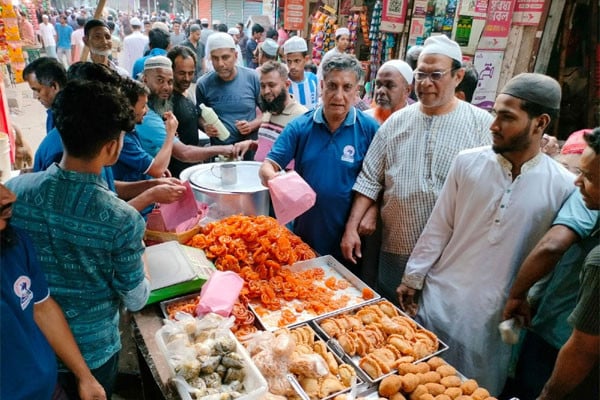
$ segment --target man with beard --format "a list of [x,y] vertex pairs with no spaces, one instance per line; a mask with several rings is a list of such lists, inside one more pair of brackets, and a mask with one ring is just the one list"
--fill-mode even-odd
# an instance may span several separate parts
[[[573,191],[574,175],[540,151],[540,141],[552,118],[558,115],[561,97],[560,84],[546,75],[525,73],[512,78],[499,93],[493,109],[495,117],[490,127],[493,143],[491,148],[487,146],[463,151],[456,157],[430,217],[407,263],[405,272],[397,292],[401,307],[412,314],[418,309],[417,319],[449,345],[449,350],[444,353],[444,359],[467,377],[475,379],[494,396],[499,395],[506,381],[512,348],[503,342],[498,328],[510,286],[522,262],[549,228],[562,204]],[[420,294],[419,306],[415,301],[418,290]]]
[[[171,97],[173,91],[174,81],[171,59],[163,56],[156,56],[146,60],[142,80],[150,90],[148,105],[149,109],[141,124],[137,125],[137,129],[142,147],[151,157],[156,157],[168,137],[165,121],[172,119],[177,120],[173,114],[173,103]],[[196,163],[204,161],[212,155],[219,154],[231,156],[234,150],[234,145],[215,146],[211,150],[182,143],[179,139],[175,137],[173,145],[172,156],[178,160],[189,163]],[[179,85],[181,89],[190,84],[188,80],[191,73],[187,73],[188,78],[180,79],[186,83]]]
[[360,235],[369,232],[364,230],[365,215],[372,205],[380,201],[379,212],[382,223],[382,244],[379,258],[377,290],[391,301],[397,301],[396,289],[401,279],[406,262],[429,216],[444,182],[453,159],[460,150],[490,144],[489,128],[492,118],[487,112],[457,99],[454,95],[455,88],[463,78],[462,55],[459,45],[444,35],[428,38],[421,53],[417,70],[414,74],[416,90],[419,95],[419,102],[404,108],[391,115],[381,127],[370,148],[353,190],[355,194],[352,209],[341,245],[344,257],[355,262],[362,257]]
[[[196,94],[197,105],[203,104],[212,108],[217,114],[230,135],[225,141],[219,140],[217,128],[201,119],[201,123],[204,131],[211,139],[211,144],[215,145],[232,144],[248,139],[257,140],[257,132],[261,122],[261,116],[257,113],[258,101],[260,94],[260,84],[257,72],[248,68],[237,66],[237,54],[234,39],[226,33],[216,32],[209,37],[207,46],[211,49],[210,57],[215,70],[204,75],[197,81]],[[244,157],[248,160],[252,160],[253,152],[248,152]]]
[[92,62],[102,64],[117,72],[120,76],[129,77],[129,72],[125,69],[118,66],[109,59],[112,53],[112,37],[107,24],[103,21],[95,19],[91,19],[85,24],[84,31],[83,41],[90,51],[90,57]]
[[[267,154],[287,124],[300,115],[308,111],[305,107],[295,101],[289,93],[289,88],[290,82],[288,78],[288,71],[285,65],[275,61],[268,61],[259,68],[260,78],[260,90],[259,107],[263,112],[261,124],[258,131],[258,140],[255,141],[251,140],[237,143],[235,152],[236,156],[243,157],[246,152],[249,148],[256,151],[254,159],[257,161],[264,161]],[[289,164],[287,168],[293,168],[293,164]]]
[[178,138],[181,143],[177,144],[170,161],[169,168],[173,176],[178,176],[186,168],[193,165],[192,163],[180,161],[177,157],[181,157],[185,149],[192,148],[194,153],[194,163],[206,161],[220,154],[230,154],[233,150],[233,145],[227,145],[201,146],[198,135],[199,123],[199,115],[196,106],[185,94],[193,81],[196,62],[195,54],[188,48],[181,46],[177,46],[170,50],[167,56],[171,61],[173,65],[173,90],[170,100],[172,104],[172,110],[179,123],[178,128]]
[[412,89],[413,75],[413,71],[407,63],[401,60],[391,60],[384,63],[377,72],[375,83],[375,106],[364,113],[373,116],[381,125],[394,112],[408,105],[408,99]]

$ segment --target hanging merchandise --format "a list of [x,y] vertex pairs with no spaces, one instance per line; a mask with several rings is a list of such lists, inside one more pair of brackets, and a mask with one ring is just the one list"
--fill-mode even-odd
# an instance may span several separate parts
[[350,44],[348,50],[350,54],[355,54],[356,50],[355,46],[357,42],[357,30],[360,18],[360,13],[354,13],[348,18],[348,22],[347,26],[349,30],[350,34]]
[[361,27],[362,31],[363,41],[366,46],[370,46],[371,44],[369,37],[369,26],[367,20],[367,14],[366,7],[363,7],[363,9],[360,14]]
[[324,54],[334,46],[335,46],[335,33],[336,27],[335,23],[336,19],[334,9],[328,6],[323,6],[312,16],[312,26],[310,38],[312,45],[312,61],[315,65],[319,64]]
[[23,82],[22,77],[22,72],[25,67],[25,61],[21,44],[18,24],[16,12],[11,2],[7,0],[0,0],[0,66],[5,74],[10,77],[12,83],[18,83]]
[[377,0],[374,6],[372,15],[371,24],[369,32],[369,39],[371,42],[370,55],[371,73],[370,80],[374,80],[376,76],[377,71],[381,63],[381,52],[380,39],[381,35],[379,30],[381,22],[381,18],[382,4],[381,0]]
[[394,58],[393,54],[396,42],[395,38],[395,34],[389,32],[384,35],[385,37],[384,44],[385,42],[385,49],[382,55],[382,59],[381,62],[383,63],[390,60],[394,59]]
[[335,32],[337,28],[336,21],[334,17],[328,17],[325,22],[324,31],[323,46],[322,55],[323,55],[335,47]]

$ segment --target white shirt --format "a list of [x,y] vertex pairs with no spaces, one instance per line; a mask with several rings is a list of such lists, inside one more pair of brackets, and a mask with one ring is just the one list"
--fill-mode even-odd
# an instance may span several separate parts
[[416,288],[424,282],[417,318],[450,346],[442,357],[466,376],[475,379],[493,395],[499,395],[506,380],[512,347],[502,342],[498,328],[507,295],[521,263],[550,227],[560,207],[574,189],[574,175],[541,152],[522,166],[520,175],[513,180],[510,162],[487,147],[463,151],[457,156],[427,224],[412,253],[406,267],[403,283]]
[[44,46],[56,46],[56,42],[55,38],[56,34],[56,31],[53,25],[49,23],[48,24],[42,23],[39,25],[39,29],[42,40]]
[[123,43],[123,48],[121,53],[121,57],[119,61],[119,66],[126,70],[130,76],[132,73],[133,65],[135,61],[143,56],[145,46],[148,44],[148,37],[139,31],[133,31],[131,34],[124,38]]
[[73,56],[76,61],[79,61],[82,53],[83,48],[85,45],[83,42],[84,30],[82,27],[81,29],[77,29],[72,32],[71,37],[71,42],[74,47],[75,45],[75,53]]

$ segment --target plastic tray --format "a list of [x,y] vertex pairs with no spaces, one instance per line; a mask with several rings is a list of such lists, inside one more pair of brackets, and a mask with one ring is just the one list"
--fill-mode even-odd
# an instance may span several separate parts
[[[259,400],[263,398],[267,391],[268,387],[267,382],[255,365],[247,352],[231,332],[227,328],[226,334],[236,342],[236,352],[241,355],[244,361],[246,375],[243,383],[245,392],[242,396],[238,397],[237,400]],[[167,349],[166,342],[165,343],[168,327],[164,326],[157,331],[155,336],[157,345],[161,353],[167,362],[171,378],[176,378],[176,373],[170,359],[171,355]],[[182,400],[193,400],[191,395],[184,385],[176,380],[171,381],[175,386]]]
[[[322,268],[325,273],[323,280],[314,283],[317,285],[325,287],[325,280],[331,277],[338,279],[346,280],[350,284],[348,288],[344,289],[338,289],[339,296],[347,294],[350,298],[346,306],[321,315],[325,316],[339,312],[365,303],[374,299],[379,299],[381,296],[373,291],[373,299],[365,300],[362,296],[362,290],[369,287],[334,258],[329,255],[309,260],[298,262],[290,266],[282,267],[294,271],[302,271],[314,268]],[[257,302],[250,302],[249,306],[262,326],[267,330],[272,331],[282,328],[278,323],[283,310],[290,310],[296,317],[296,321],[290,324],[283,326],[288,328],[300,325],[319,316],[305,311],[297,312],[295,306],[300,304],[300,300],[293,300],[291,301],[284,301],[280,310],[270,311],[261,315],[256,310],[263,305]]]
[[[328,318],[347,313],[352,315],[362,308],[368,305],[372,305],[387,300],[383,299],[377,299],[353,308],[326,315],[316,318],[311,321],[311,324],[319,336],[320,335],[327,342],[329,347],[339,356],[348,361],[353,365],[364,380],[370,384],[374,384],[380,382],[384,378],[397,372],[397,370],[393,369],[388,373],[382,375],[375,379],[372,378],[359,366],[360,356],[350,356],[344,352],[342,348],[336,340],[328,335],[320,326],[320,322],[327,318]],[[448,345],[438,338],[438,350],[426,356],[414,361],[415,364],[419,362],[427,360],[433,356],[437,356],[449,348]],[[411,318],[399,308],[395,307],[399,314],[405,317]],[[421,325],[415,321],[416,325],[422,329],[426,329]]]

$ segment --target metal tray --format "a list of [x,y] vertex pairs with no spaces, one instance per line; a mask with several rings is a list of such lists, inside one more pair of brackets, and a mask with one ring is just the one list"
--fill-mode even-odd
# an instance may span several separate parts
[[[315,285],[325,287],[325,280],[331,277],[338,279],[346,280],[350,284],[348,288],[344,289],[338,289],[335,297],[344,295],[348,295],[350,298],[346,306],[320,315],[325,316],[349,309],[373,300],[380,298],[380,295],[373,291],[373,299],[366,300],[362,298],[362,291],[366,288],[370,289],[367,284],[363,282],[340,263],[330,255],[328,255],[309,260],[298,262],[290,266],[282,267],[294,271],[302,271],[314,268],[322,268],[325,273],[323,280],[315,282]],[[282,300],[282,306],[280,310],[266,312],[261,316],[256,310],[263,306],[258,302],[250,302],[249,306],[251,310],[256,316],[256,318],[266,330],[273,331],[284,327],[288,328],[300,325],[319,316],[305,311],[297,312],[295,306],[302,304],[299,300],[286,301]],[[279,327],[278,322],[281,317],[281,313],[286,309],[291,311],[297,317],[295,322]]]
[[187,302],[196,299],[200,296],[200,292],[195,292],[197,293],[193,293],[186,295],[174,298],[160,302],[160,308],[163,315],[165,319],[170,319],[167,310],[170,305],[175,304],[182,302]]
[[[320,322],[327,318],[334,317],[343,314],[353,314],[362,308],[369,305],[373,305],[387,300],[380,298],[355,307],[315,318],[311,322],[311,324],[319,336],[320,335],[327,342],[329,347],[339,356],[350,361],[350,362],[356,369],[361,376],[362,379],[371,384],[375,384],[379,382],[385,377],[396,373],[397,369],[393,369],[388,373],[384,374],[375,379],[372,378],[359,366],[360,356],[350,356],[346,354],[335,338],[330,337],[320,326]],[[414,364],[425,361],[434,356],[439,355],[450,347],[438,338],[438,349],[437,351],[417,360],[413,361]],[[409,316],[397,307],[395,307],[399,314],[405,317],[410,318]],[[415,321],[415,323],[420,329],[428,330],[424,327]]]

